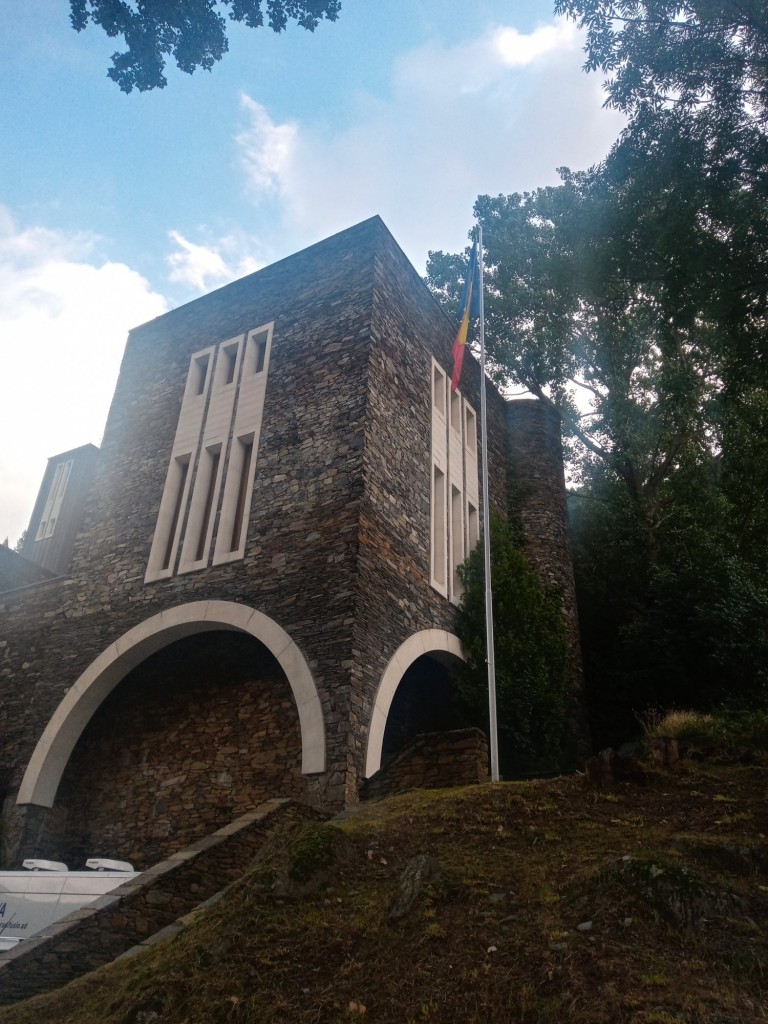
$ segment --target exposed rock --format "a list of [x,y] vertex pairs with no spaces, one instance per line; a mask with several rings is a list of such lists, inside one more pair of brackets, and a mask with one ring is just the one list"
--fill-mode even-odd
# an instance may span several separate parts
[[747,903],[742,897],[728,891],[708,886],[699,876],[686,867],[655,860],[644,860],[626,856],[612,865],[611,872],[624,885],[651,906],[661,918],[678,927],[696,927],[713,918],[743,917],[747,915]]
[[440,868],[436,859],[424,854],[420,854],[410,860],[405,869],[401,878],[399,891],[390,911],[390,919],[398,919],[404,917],[408,912],[414,899],[425,887],[439,875]]

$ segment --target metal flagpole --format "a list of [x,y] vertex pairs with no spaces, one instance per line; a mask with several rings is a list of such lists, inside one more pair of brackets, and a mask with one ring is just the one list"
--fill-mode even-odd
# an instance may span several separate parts
[[495,667],[491,571],[489,497],[485,357],[483,276],[484,266],[482,227],[478,225],[479,307],[480,314],[481,418],[482,474],[485,598],[486,638],[488,677],[491,782],[499,782],[498,739],[496,700]]

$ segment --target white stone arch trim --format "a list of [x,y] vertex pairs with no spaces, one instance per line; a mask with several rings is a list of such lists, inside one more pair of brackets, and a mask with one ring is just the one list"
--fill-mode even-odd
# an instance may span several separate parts
[[148,657],[176,640],[206,631],[228,630],[250,634],[265,645],[277,659],[285,673],[297,706],[302,740],[302,774],[311,774],[325,771],[325,729],[322,709],[314,680],[304,657],[287,632],[268,616],[246,605],[224,601],[212,600],[184,604],[162,611],[129,630],[102,652],[87,668],[68,691],[49,721],[33,752],[20,787],[17,803],[52,807],[63,771],[84,728],[105,698],[128,673]]
[[365,777],[369,778],[379,770],[381,763],[382,747],[387,719],[394,695],[405,673],[412,663],[426,653],[439,659],[450,655],[449,661],[455,659],[466,660],[459,638],[447,631],[436,629],[427,629],[412,635],[395,651],[385,669],[378,686],[369,724],[365,761]]

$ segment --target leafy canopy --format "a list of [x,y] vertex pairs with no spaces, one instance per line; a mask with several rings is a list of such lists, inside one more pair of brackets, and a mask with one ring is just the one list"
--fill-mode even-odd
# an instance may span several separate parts
[[[165,87],[167,81],[164,72],[167,57],[172,56],[181,71],[191,74],[198,68],[209,70],[228,50],[226,23],[220,11],[226,7],[230,19],[253,28],[263,27],[265,20],[263,0],[138,0],[134,4],[124,0],[70,0],[71,22],[76,31],[82,31],[91,22],[102,27],[109,37],[123,37],[126,51],[114,53],[108,75],[127,94],[135,88],[141,91]],[[282,32],[290,20],[312,32],[323,18],[335,21],[341,8],[341,0],[266,0],[266,22],[273,31]]]
[[[515,530],[496,513],[491,514],[491,549],[495,642],[497,709],[501,773],[528,772],[570,767],[569,692],[566,657],[567,649],[563,616],[558,596],[544,590],[536,574],[529,568]],[[468,659],[458,676],[459,697],[470,722],[486,730],[488,721],[488,690],[486,656],[484,560],[483,546],[479,543],[459,571],[465,588],[457,615],[456,628]]]
[[768,12],[764,0],[570,0],[556,0],[556,13],[569,15],[587,30],[585,70],[602,70],[607,73],[608,104],[636,114],[641,108],[660,109],[677,108],[691,112],[715,109],[732,123],[749,121],[768,123]]

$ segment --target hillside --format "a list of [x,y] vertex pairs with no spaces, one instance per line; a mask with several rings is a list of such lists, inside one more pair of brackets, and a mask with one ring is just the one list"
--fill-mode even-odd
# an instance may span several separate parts
[[[313,827],[266,850],[251,872],[173,941],[103,969],[59,991],[0,1011],[0,1024],[205,1024],[212,1022],[274,1024],[498,1022],[592,1024],[754,1024],[768,1020],[768,768],[706,765],[681,762],[670,774],[652,776],[646,786],[621,785],[607,794],[585,790],[581,777],[407,794],[365,807],[344,820]],[[424,869],[429,879],[401,918],[390,916],[408,866]]]

